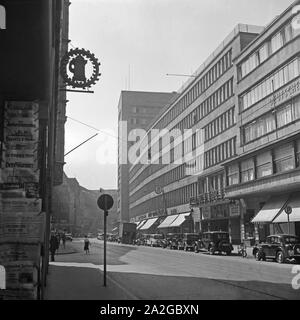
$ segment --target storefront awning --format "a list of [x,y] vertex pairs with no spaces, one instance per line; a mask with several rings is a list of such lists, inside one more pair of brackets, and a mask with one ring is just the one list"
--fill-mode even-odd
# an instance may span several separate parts
[[178,227],[182,225],[186,220],[186,217],[190,216],[191,213],[189,212],[185,213],[183,213],[178,215],[178,217],[168,226],[171,227]]
[[158,229],[163,228],[169,227],[172,222],[180,215],[178,214],[174,215],[171,215],[166,217],[158,227]]
[[281,211],[288,199],[288,195],[279,195],[270,198],[263,207],[252,220],[251,222],[254,223],[271,223],[273,220]]
[[[296,193],[291,196],[286,205],[286,206],[290,206],[292,208],[292,212],[289,216],[290,223],[291,222],[299,222],[300,220],[300,193]],[[286,213],[284,209],[273,221],[273,223],[286,223],[288,222],[288,218]]]
[[157,218],[152,218],[146,221],[146,223],[138,230],[145,230],[143,231],[147,230],[152,227],[154,223],[159,219]]
[[137,230],[141,230],[139,229],[146,223],[147,219],[140,221],[138,225],[137,226]]

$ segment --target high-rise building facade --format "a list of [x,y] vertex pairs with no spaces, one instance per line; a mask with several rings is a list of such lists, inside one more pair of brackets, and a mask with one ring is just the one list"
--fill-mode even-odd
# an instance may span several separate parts
[[119,134],[118,145],[118,195],[117,200],[118,220],[121,222],[129,222],[129,168],[130,166],[128,158],[128,152],[130,148],[134,143],[134,141],[128,141],[128,135],[134,133],[134,129],[146,129],[157,115],[161,112],[162,108],[169,104],[171,100],[177,93],[152,92],[132,91],[122,91],[120,97],[118,107],[118,130]]
[[[140,156],[130,168],[129,178],[130,196],[130,217],[133,221],[156,216],[174,216],[190,214],[193,219],[193,227],[185,232],[226,229],[230,229],[230,212],[236,212],[236,204],[224,199],[225,177],[223,163],[236,156],[237,131],[236,126],[237,111],[234,90],[236,80],[236,73],[233,62],[244,48],[262,31],[261,27],[246,25],[238,25],[200,67],[183,88],[179,90],[178,95],[169,107],[165,108],[164,112],[155,119],[144,138],[148,143],[142,143]],[[167,231],[169,226],[174,226],[170,217],[170,224],[161,226]],[[230,233],[235,238],[239,239],[239,232]]]
[[[226,164],[226,198],[239,201],[243,204],[241,214],[241,228],[242,238],[250,238],[263,239],[271,232],[288,232],[300,234],[300,100],[300,26],[299,1],[295,1],[288,9],[274,19],[254,41],[242,51],[235,61],[237,72],[237,83],[234,102],[237,110],[237,126],[236,157]],[[287,224],[288,216],[283,209],[289,205],[292,209],[290,216],[290,231]]]

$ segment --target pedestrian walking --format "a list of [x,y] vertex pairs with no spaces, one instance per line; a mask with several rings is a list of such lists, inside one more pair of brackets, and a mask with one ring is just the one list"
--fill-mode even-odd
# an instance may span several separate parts
[[87,236],[85,236],[84,243],[84,250],[87,255],[89,252],[90,241],[89,240]]
[[62,241],[64,250],[65,248],[66,240],[66,236],[64,232],[62,235]]
[[55,261],[55,254],[58,247],[58,243],[57,236],[53,233],[52,232],[50,239],[50,244],[49,248],[51,255],[51,260],[52,262]]

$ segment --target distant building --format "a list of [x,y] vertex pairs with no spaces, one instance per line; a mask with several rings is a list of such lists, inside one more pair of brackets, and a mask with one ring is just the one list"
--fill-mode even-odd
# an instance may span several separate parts
[[[134,129],[146,129],[157,115],[159,114],[163,107],[169,104],[171,99],[177,94],[175,93],[151,92],[129,91],[122,91],[120,96],[118,108],[119,139],[118,142],[118,193],[117,202],[119,221],[129,222],[129,165],[127,156],[128,150],[135,142],[127,143],[128,133]],[[122,132],[121,122],[128,124],[124,132]]]

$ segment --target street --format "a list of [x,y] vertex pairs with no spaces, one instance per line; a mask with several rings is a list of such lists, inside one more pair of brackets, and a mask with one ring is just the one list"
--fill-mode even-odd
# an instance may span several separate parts
[[[297,275],[292,273],[292,269],[296,264],[279,264],[271,261],[259,262],[251,257],[244,259],[238,256],[211,256],[205,253],[198,253],[140,246],[125,245],[107,242],[107,273],[109,281],[108,288],[112,282],[128,299],[166,300],[231,299],[261,299],[265,300],[282,299],[300,299],[300,291],[292,288],[292,279]],[[93,294],[93,299],[101,299],[96,290],[102,290],[103,274],[94,274],[94,278],[90,280],[89,273],[100,272],[96,269],[103,269],[103,241],[92,239],[90,254],[83,253],[83,241],[75,239],[70,245],[78,252],[74,253],[56,256],[56,261],[51,263],[51,268],[61,269],[62,274],[68,277],[68,270],[80,267],[85,268],[79,285],[75,288],[75,283],[79,279],[74,279],[74,290],[85,292],[85,289],[95,286],[95,281],[99,280]],[[72,293],[63,289],[63,280],[58,284],[61,288],[56,288],[56,299],[81,299],[80,292]],[[115,299],[112,294],[106,299]]]

